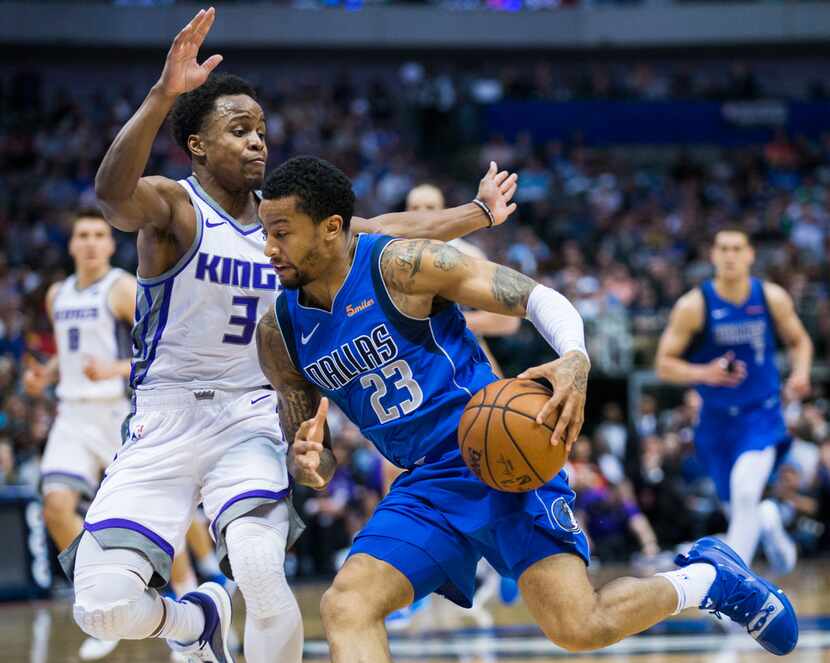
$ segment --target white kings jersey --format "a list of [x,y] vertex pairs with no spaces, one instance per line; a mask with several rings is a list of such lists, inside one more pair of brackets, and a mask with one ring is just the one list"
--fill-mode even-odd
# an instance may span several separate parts
[[196,235],[193,244],[183,257],[167,272],[155,278],[138,278],[136,322],[133,328],[133,361],[130,385],[138,390],[172,387],[232,389],[252,389],[269,384],[259,366],[254,335],[258,319],[266,312],[273,301],[278,285],[277,275],[264,255],[264,241],[260,224],[244,225],[226,213],[201,187],[192,176],[178,182],[189,194],[196,213]]
[[110,291],[114,283],[126,273],[114,267],[103,277],[82,290],[78,289],[76,276],[70,276],[59,288],[52,304],[52,319],[58,349],[59,377],[56,393],[61,400],[68,401],[82,399],[111,399],[125,396],[126,386],[123,378],[119,377],[97,381],[88,379],[83,371],[84,361],[93,356],[110,362],[129,357],[129,326],[114,317],[108,302]]

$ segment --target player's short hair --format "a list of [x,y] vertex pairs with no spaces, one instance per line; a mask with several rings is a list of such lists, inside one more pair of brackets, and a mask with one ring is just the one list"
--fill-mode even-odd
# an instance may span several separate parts
[[215,109],[215,102],[219,97],[234,95],[246,95],[257,101],[256,93],[253,86],[242,78],[232,74],[221,73],[210,75],[205,83],[191,91],[181,95],[177,98],[170,113],[170,126],[173,137],[177,144],[190,156],[190,152],[187,143],[189,136],[201,132],[205,118]]
[[715,230],[711,237],[711,244],[714,245],[718,235],[722,233],[735,233],[744,235],[748,244],[752,245],[752,237],[749,231],[745,228],[738,224],[728,224],[720,227]]
[[98,207],[92,206],[85,206],[77,209],[73,212],[71,217],[73,226],[81,219],[99,219],[109,225],[102,211]]
[[310,216],[315,223],[319,223],[329,216],[338,215],[343,219],[344,230],[348,230],[354,212],[355,196],[349,178],[334,165],[320,158],[309,156],[299,156],[286,161],[268,175],[262,189],[263,199],[275,199],[293,196],[297,197],[297,209]]

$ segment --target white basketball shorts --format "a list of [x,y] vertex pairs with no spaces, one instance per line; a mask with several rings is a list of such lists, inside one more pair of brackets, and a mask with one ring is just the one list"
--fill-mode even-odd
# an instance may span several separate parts
[[[85,528],[103,548],[130,548],[140,550],[152,563],[155,571],[150,586],[163,586],[169,579],[173,551],[182,549],[187,529],[200,501],[211,524],[210,531],[218,545],[223,569],[229,575],[223,532],[231,521],[265,504],[286,499],[289,495],[289,478],[286,465],[286,445],[278,425],[276,393],[269,389],[227,391],[208,389],[165,388],[135,392],[132,411],[124,427],[124,443],[110,467],[86,516]],[[74,567],[74,543],[61,561],[69,575]]]
[[57,489],[69,489],[77,491],[91,499],[94,495],[102,474],[113,459],[121,444],[121,426],[130,409],[129,402],[124,398],[97,400],[64,400],[58,403],[58,412],[49,435],[41,463],[41,487],[44,494]]

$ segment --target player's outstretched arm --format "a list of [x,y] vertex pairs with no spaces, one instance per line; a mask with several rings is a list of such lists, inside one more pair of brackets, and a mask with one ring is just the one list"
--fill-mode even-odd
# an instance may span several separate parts
[[792,300],[788,293],[775,283],[764,283],[764,292],[775,323],[776,331],[788,348],[791,367],[790,376],[785,386],[785,392],[790,399],[800,399],[809,395],[811,388],[811,370],[814,350],[812,342],[797,314]]
[[115,227],[125,231],[136,231],[149,224],[164,229],[171,222],[176,206],[187,200],[186,192],[172,181],[163,177],[142,177],[156,136],[177,96],[204,84],[210,72],[221,62],[221,56],[215,54],[200,65],[196,60],[198,51],[214,20],[215,11],[211,8],[199,12],[176,36],[169,51],[160,79],[152,88],[140,107],[118,134],[106,154],[96,175],[95,190],[108,221]]
[[463,254],[447,244],[426,240],[402,240],[388,244],[380,259],[383,278],[397,307],[413,317],[424,317],[430,314],[435,296],[494,313],[528,318],[561,358],[527,370],[518,377],[533,379],[544,378],[554,386],[554,394],[536,417],[539,424],[554,414],[558,418],[551,437],[551,444],[565,443],[568,452],[579,435],[584,419],[584,408],[590,363],[586,352],[582,319],[571,303],[559,293],[510,268]]
[[736,387],[746,378],[746,367],[743,362],[734,360],[734,353],[729,352],[705,364],[691,363],[682,358],[697,333],[702,329],[704,324],[705,306],[701,292],[695,289],[682,296],[675,305],[670,315],[669,324],[661,336],[658,346],[655,368],[658,377],[667,382],[684,385],[706,384],[712,386]]
[[279,404],[279,417],[282,430],[291,448],[289,457],[291,474],[298,483],[317,489],[324,489],[332,477],[337,464],[331,449],[330,433],[326,421],[329,400],[322,398],[316,388],[303,378],[294,366],[285,345],[274,311],[270,310],[260,320],[257,326],[256,339],[259,362],[263,372],[277,392]]
[[353,218],[351,224],[355,232],[364,232],[389,235],[404,238],[419,238],[436,239],[444,241],[461,237],[479,229],[504,223],[516,208],[516,204],[511,202],[517,187],[518,176],[507,171],[498,171],[496,162],[491,162],[490,167],[480,182],[478,191],[475,201],[458,207],[437,211],[406,212],[385,214],[369,219]]

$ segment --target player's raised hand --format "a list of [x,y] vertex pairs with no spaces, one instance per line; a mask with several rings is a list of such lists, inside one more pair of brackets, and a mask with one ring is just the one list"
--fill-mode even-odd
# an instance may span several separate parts
[[158,84],[164,94],[172,97],[183,94],[200,86],[206,81],[209,75],[223,59],[221,55],[212,55],[200,65],[197,60],[198,52],[215,19],[215,11],[212,7],[206,10],[200,10],[196,15],[176,36],[168,53],[163,71]]
[[477,198],[486,204],[492,213],[494,225],[501,225],[517,208],[517,204],[511,202],[517,188],[518,174],[505,171],[498,171],[497,163],[491,162],[488,170],[480,182]]
[[703,365],[703,378],[702,382],[710,386],[736,387],[742,383],[746,377],[747,371],[745,362],[740,360],[736,360],[734,352],[730,351],[721,356]]
[[584,412],[587,390],[587,379],[591,364],[582,352],[573,351],[556,360],[527,370],[517,376],[521,379],[532,379],[543,378],[549,381],[553,388],[553,395],[537,415],[536,422],[541,425],[547,418],[553,415],[558,418],[551,437],[551,444],[555,446],[560,443],[564,443],[568,455],[580,432],[584,421]]
[[290,451],[295,469],[295,477],[299,483],[318,489],[326,486],[329,480],[320,473],[322,458],[325,451],[323,443],[329,402],[324,396],[321,400],[316,413],[314,417],[302,423],[296,433]]

